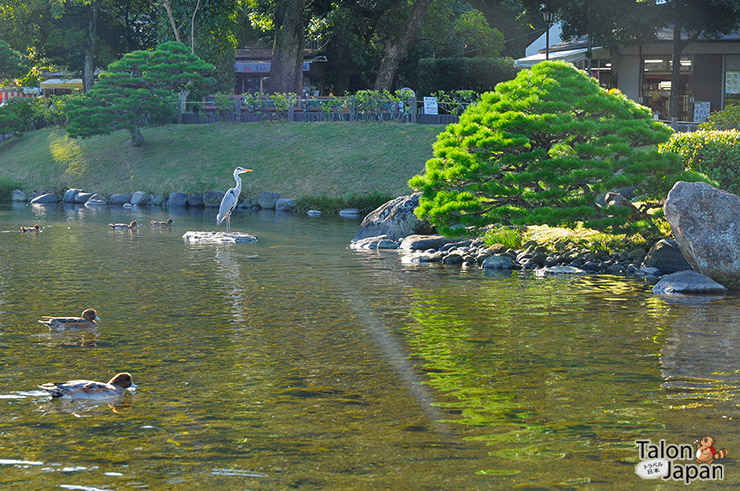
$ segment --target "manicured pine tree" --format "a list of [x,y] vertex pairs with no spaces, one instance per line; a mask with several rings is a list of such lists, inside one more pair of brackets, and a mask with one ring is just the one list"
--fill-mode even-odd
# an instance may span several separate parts
[[565,62],[542,62],[527,70],[521,71],[514,80],[500,83],[493,92],[484,93],[479,103],[470,107],[461,115],[459,123],[448,126],[434,145],[434,157],[426,163],[426,172],[409,180],[410,187],[423,192],[416,214],[449,234],[453,226],[484,226],[490,224],[540,224],[573,226],[578,222],[595,229],[616,231],[634,228],[635,223],[627,223],[631,209],[626,206],[600,207],[596,198],[606,191],[635,185],[638,194],[655,195],[666,192],[683,168],[674,154],[658,154],[655,145],[668,140],[673,130],[652,119],[648,109],[631,101],[617,91],[606,91],[584,72]]

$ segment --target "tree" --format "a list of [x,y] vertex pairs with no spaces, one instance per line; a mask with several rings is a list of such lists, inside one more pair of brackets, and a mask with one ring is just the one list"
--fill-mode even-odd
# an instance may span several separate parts
[[377,74],[374,86],[374,90],[391,90],[398,68],[411,43],[415,38],[420,29],[422,21],[428,10],[432,0],[414,0],[413,4],[409,13],[404,22],[399,25],[400,29],[394,36],[388,38],[385,42],[384,55]]
[[105,72],[101,73],[99,82],[82,98],[70,101],[68,111],[70,122],[68,133],[74,137],[86,137],[98,134],[108,134],[116,130],[124,129],[130,131],[132,146],[141,146],[144,142],[140,127],[170,122],[175,114],[175,101],[178,94],[184,91],[199,90],[214,82],[209,76],[214,67],[192,54],[184,44],[175,42],[162,43],[154,52],[136,51],[125,55],[119,60],[111,64]]
[[427,162],[425,174],[411,178],[410,186],[423,192],[416,214],[448,233],[454,225],[481,226],[494,223],[568,225],[581,221],[588,227],[605,230],[618,230],[639,226],[640,222],[626,224],[631,209],[626,206],[599,207],[596,203],[597,196],[606,191],[626,186],[637,186],[637,193],[660,193],[674,182],[682,167],[675,155],[663,154],[645,147],[666,141],[672,132],[668,127],[651,119],[649,110],[631,101],[618,92],[607,92],[585,73],[564,62],[542,62],[527,70],[521,71],[514,80],[499,84],[494,91],[484,94],[480,103],[469,108],[461,117],[459,123],[448,126],[434,145],[434,157]]
[[304,36],[303,13],[305,6],[305,0],[277,0],[275,15],[275,36],[271,60],[270,77],[268,84],[268,91],[274,93],[300,93],[303,85],[303,64]]
[[23,55],[17,51],[12,49],[6,42],[0,39],[0,85],[6,80],[20,77],[28,71],[28,59]]

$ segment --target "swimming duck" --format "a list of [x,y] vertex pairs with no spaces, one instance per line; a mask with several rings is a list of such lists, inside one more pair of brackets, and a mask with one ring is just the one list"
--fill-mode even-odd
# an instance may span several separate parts
[[138,227],[137,221],[133,220],[129,223],[131,224],[119,223],[112,223],[108,225],[114,229],[134,229]]
[[37,321],[46,325],[51,329],[93,329],[97,327],[96,321],[102,320],[98,317],[95,309],[87,309],[82,312],[81,317],[62,317],[42,316],[42,320]]
[[166,221],[151,221],[152,226],[159,226],[168,227],[172,226],[173,222],[171,218]]
[[30,227],[26,227],[22,226],[20,227],[22,231],[23,232],[27,232],[31,233],[36,232],[40,232],[41,230],[38,224],[33,225],[35,226]]
[[117,373],[108,383],[86,380],[74,380],[65,382],[47,383],[37,386],[41,389],[45,390],[54,398],[77,399],[107,399],[119,397],[124,394],[125,389],[130,388],[137,388],[128,372]]

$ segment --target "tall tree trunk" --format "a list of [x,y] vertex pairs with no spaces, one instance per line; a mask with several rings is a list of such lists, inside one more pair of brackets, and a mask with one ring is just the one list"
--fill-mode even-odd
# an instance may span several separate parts
[[679,8],[680,2],[675,2],[674,9],[674,20],[673,43],[671,81],[671,87],[669,103],[669,112],[671,118],[679,118],[680,112],[680,72],[681,66],[680,61],[684,49],[698,38],[698,33],[696,33],[685,40],[681,40],[683,24]]
[[610,62],[611,64],[610,73],[609,88],[618,88],[619,74],[619,67],[620,57],[619,46],[610,47]]
[[411,12],[407,21],[399,36],[386,42],[385,47],[385,53],[378,72],[374,86],[374,90],[390,90],[401,62],[407,51],[410,44],[416,36],[420,28],[432,0],[415,0]]
[[304,47],[303,24],[303,13],[305,5],[305,0],[278,0],[276,8],[275,21],[276,31],[271,61],[270,77],[268,81],[268,92],[275,93],[279,92],[301,94],[303,84],[303,53]]
[[85,51],[83,69],[83,87],[85,92],[89,91],[92,87],[94,81],[95,57],[98,19],[100,10],[100,6],[98,2],[94,2],[89,7],[88,41]]
[[128,130],[130,131],[132,146],[139,147],[143,145],[144,139],[142,134],[138,125],[134,125],[132,129]]

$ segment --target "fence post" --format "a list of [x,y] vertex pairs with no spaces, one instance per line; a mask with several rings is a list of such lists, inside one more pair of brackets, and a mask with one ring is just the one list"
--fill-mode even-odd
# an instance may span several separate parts
[[417,110],[418,112],[417,100],[415,96],[414,97],[412,101],[412,105],[410,109],[411,117],[411,122],[413,123],[417,123]]

